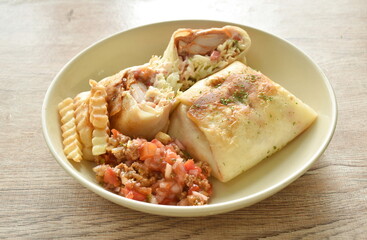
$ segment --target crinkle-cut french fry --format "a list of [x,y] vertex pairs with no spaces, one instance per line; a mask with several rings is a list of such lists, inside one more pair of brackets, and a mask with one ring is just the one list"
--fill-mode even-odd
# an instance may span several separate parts
[[81,145],[78,134],[76,128],[74,113],[73,103],[73,99],[69,98],[65,98],[62,102],[59,103],[58,107],[62,125],[61,127],[63,140],[64,150],[63,148],[65,154],[68,159],[73,160],[79,163],[82,159]]
[[92,154],[92,146],[93,148],[92,139],[93,126],[90,122],[89,115],[89,106],[90,92],[83,92],[78,94],[74,99],[75,118],[77,131],[79,135],[82,146],[83,160],[94,161],[94,157]]
[[92,151],[93,155],[100,155],[106,152],[109,130],[109,123],[107,107],[107,103],[106,99],[107,95],[105,87],[93,80],[89,81],[91,88],[91,94],[89,102],[89,109],[90,121],[94,128],[92,135],[93,136],[92,141],[93,146]]
[[92,151],[93,155],[100,155],[106,153],[106,150],[108,138],[108,130],[107,128],[105,129],[94,129],[93,132],[93,137],[92,141],[93,145]]

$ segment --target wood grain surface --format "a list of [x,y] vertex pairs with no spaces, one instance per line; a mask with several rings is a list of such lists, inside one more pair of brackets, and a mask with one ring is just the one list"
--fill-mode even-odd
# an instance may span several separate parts
[[[304,0],[286,1],[255,0],[251,1],[148,1],[0,1],[0,149],[0,239],[188,239],[334,239],[367,239],[367,2],[362,0],[308,1]],[[64,171],[56,162],[46,146],[41,129],[41,107],[45,93],[53,78],[63,65],[80,51],[97,41],[113,33],[149,23],[176,19],[207,19],[231,21],[256,27],[280,36],[290,41],[308,53],[321,67],[333,85],[338,101],[339,115],[337,128],[333,140],[323,155],[307,173],[279,193],[250,207],[224,214],[198,218],[178,218],[149,215],[128,209],[109,202],[86,189]]]

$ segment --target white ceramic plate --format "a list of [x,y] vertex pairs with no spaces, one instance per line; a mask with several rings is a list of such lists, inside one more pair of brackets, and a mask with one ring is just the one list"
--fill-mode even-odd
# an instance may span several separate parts
[[[126,207],[148,213],[171,216],[201,216],[222,213],[249,206],[266,198],[281,190],[303,174],[319,156],[323,153],[331,139],[336,125],[337,111],[335,96],[329,82],[318,66],[304,53],[293,45],[285,40],[257,29],[242,25],[225,22],[196,20],[157,23],[136,28],[116,34],[96,43],[79,54],[66,64],[51,83],[44,100],[42,111],[42,122],[45,139],[52,153],[60,165],[71,175],[83,185],[97,194],[113,202]],[[186,207],[157,205],[131,200],[114,194],[103,189],[96,181],[92,170],[93,164],[88,162],[84,162],[80,164],[68,161],[63,154],[62,143],[57,105],[62,100],[67,97],[73,97],[79,92],[89,90],[88,79],[98,80],[118,72],[124,68],[145,63],[153,55],[162,55],[173,31],[180,27],[199,28],[221,27],[225,25],[236,25],[245,29],[252,39],[252,45],[247,55],[248,65],[260,71],[290,91],[314,109],[319,115],[317,121],[305,132],[280,151],[228,183],[221,183],[213,179],[213,188],[214,194],[209,205],[201,206],[194,206]]]

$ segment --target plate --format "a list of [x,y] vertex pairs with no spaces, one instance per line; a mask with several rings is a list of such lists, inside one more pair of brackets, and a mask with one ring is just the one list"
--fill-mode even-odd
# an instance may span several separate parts
[[[335,129],[337,117],[337,111],[335,95],[329,82],[321,70],[306,54],[289,42],[271,34],[252,27],[228,22],[203,20],[187,20],[156,23],[139,27],[115,34],[96,43],[84,50],[67,63],[56,76],[49,87],[44,100],[42,110],[42,123],[45,140],[51,152],[59,163],[67,172],[88,189],[101,196],[119,205],[144,212],[159,215],[184,217],[212,215],[231,211],[252,205],[276,193],[291,183],[307,171],[316,160],[323,153],[331,139]],[[233,25],[241,27],[247,31],[252,41],[252,45],[247,55],[247,64],[253,68],[260,71],[287,89],[314,109],[319,115],[315,123],[306,131],[281,150],[231,181],[226,183],[222,183],[213,179],[213,195],[209,204],[204,206],[170,206],[158,205],[131,200],[114,194],[104,189],[97,183],[92,168],[95,164],[88,162],[76,163],[68,161],[63,153],[61,134],[57,105],[61,101],[67,97],[73,97],[79,92],[89,90],[88,79],[100,80],[127,67],[146,63],[152,55],[162,55],[167,45],[171,35],[177,28],[200,28],[221,27],[226,25]]]

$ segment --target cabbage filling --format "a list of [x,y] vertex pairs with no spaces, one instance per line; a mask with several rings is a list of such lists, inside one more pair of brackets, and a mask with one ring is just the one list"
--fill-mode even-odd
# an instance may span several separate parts
[[[186,58],[182,63],[181,79],[180,80],[182,84],[181,90],[185,90],[192,86],[195,82],[208,76],[212,74],[225,67],[229,62],[233,62],[240,53],[245,50],[245,46],[243,42],[237,40],[231,39],[227,39],[224,43],[220,45],[209,55],[201,56],[203,55],[196,55]],[[213,60],[212,55],[216,50],[219,54],[217,59]],[[239,59],[240,61],[244,61],[246,59]]]

